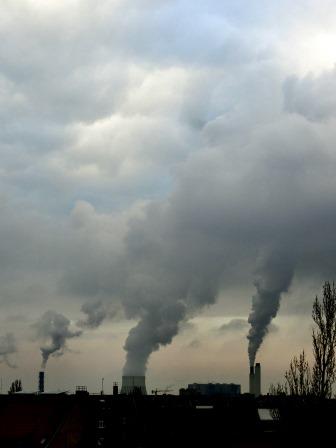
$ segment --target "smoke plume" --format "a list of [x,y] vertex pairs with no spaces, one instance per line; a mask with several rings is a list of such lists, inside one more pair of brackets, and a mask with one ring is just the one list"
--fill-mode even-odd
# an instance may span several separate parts
[[17,367],[9,360],[9,355],[13,354],[17,352],[16,342],[13,334],[11,333],[4,334],[6,335],[0,337],[0,362],[5,362],[8,366],[12,368]]
[[54,311],[49,310],[42,315],[38,322],[34,325],[36,329],[37,337],[43,340],[50,341],[50,343],[41,347],[42,359],[42,368],[45,368],[50,355],[55,356],[61,356],[66,348],[66,344],[67,340],[81,335],[82,331],[72,331],[69,329],[70,321],[63,315]]
[[[92,195],[92,204],[80,200],[73,210],[70,229],[59,256],[65,272],[60,290],[70,297],[86,297],[91,303],[82,307],[85,317],[80,326],[93,328],[105,321],[107,303],[121,305],[126,317],[137,322],[125,342],[126,358],[124,373],[143,374],[151,353],[172,340],[182,322],[220,298],[229,316],[246,306],[246,289],[256,284],[250,317],[249,354],[251,364],[278,310],[281,297],[290,287],[295,266],[295,277],[304,282],[314,276],[317,282],[335,272],[336,184],[335,180],[336,158],[334,148],[336,103],[330,101],[336,71],[311,81],[295,79],[284,84],[287,73],[288,60],[280,71],[271,53],[252,43],[246,47],[246,39],[240,42],[240,30],[227,40],[226,51],[209,56],[209,47],[223,49],[223,26],[209,28],[219,30],[218,45],[213,45],[214,39],[199,26],[199,43],[206,43],[201,52],[193,37],[190,43],[196,58],[206,55],[204,76],[180,53],[181,70],[166,70],[169,55],[154,76],[150,64],[141,64],[151,69],[131,85],[146,87],[139,97],[132,88],[120,98],[120,107],[96,117],[103,119],[84,124],[80,117],[73,151],[61,151],[58,166],[64,176],[83,176],[83,180],[96,179],[97,188]],[[86,197],[93,184],[83,184],[86,188],[78,190],[76,197]],[[255,277],[257,255],[271,247],[261,261]],[[111,192],[124,192],[120,201],[111,202]],[[23,244],[27,244],[26,224],[20,233]],[[59,251],[60,244],[55,240],[51,253]],[[34,240],[39,241],[41,233],[54,234],[47,229],[38,233]],[[53,155],[46,167],[54,166]],[[176,85],[182,85],[181,90],[176,93]],[[93,109],[80,107],[80,112]],[[270,101],[269,92],[275,93]]]
[[161,308],[154,308],[144,316],[135,327],[131,329],[125,343],[124,349],[127,353],[126,362],[123,371],[123,375],[144,375],[145,373],[148,359],[151,353],[159,349],[160,345],[165,345],[169,344],[178,332],[179,322],[185,317],[185,308],[183,304],[177,303],[176,304]]
[[82,305],[81,310],[86,316],[83,320],[78,321],[77,325],[81,327],[93,329],[98,327],[107,318],[111,319],[116,316],[117,310],[111,307],[110,304],[105,303],[100,300],[91,302],[87,302]]
[[[133,221],[127,237],[125,257],[123,261],[125,275],[123,277],[124,281],[117,296],[121,298],[126,317],[138,320],[138,324],[130,330],[124,346],[126,353],[126,361],[123,371],[125,375],[144,375],[150,355],[160,347],[171,343],[181,324],[192,315],[205,306],[214,303],[218,286],[218,265],[210,262],[207,269],[203,266],[207,255],[202,246],[191,245],[192,232],[186,236],[184,229],[179,229],[170,223],[175,213],[174,207],[163,207],[158,203],[147,208],[145,218]],[[169,232],[175,232],[173,240],[166,237]]]
[[272,319],[276,316],[280,305],[281,294],[287,292],[292,280],[293,274],[293,270],[291,261],[285,255],[275,251],[270,255],[262,259],[261,264],[258,270],[254,284],[257,292],[252,299],[252,309],[248,319],[251,326],[247,337],[249,341],[248,350],[250,365],[254,365],[257,352],[260,347],[267,332]]

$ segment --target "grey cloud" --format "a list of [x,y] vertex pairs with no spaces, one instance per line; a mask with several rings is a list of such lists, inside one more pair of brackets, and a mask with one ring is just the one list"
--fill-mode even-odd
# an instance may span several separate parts
[[[309,127],[295,121],[286,123],[292,138],[280,137],[281,122],[274,128],[265,129],[251,144],[252,148],[225,148],[200,154],[190,159],[181,175],[175,191],[167,201],[151,205],[148,209],[146,219],[133,224],[128,235],[128,257],[132,261],[129,273],[132,289],[125,304],[129,310],[136,312],[137,307],[150,309],[152,302],[183,300],[188,314],[213,303],[220,290],[256,271],[255,284],[257,289],[249,321],[252,326],[249,336],[252,361],[271,321],[277,314],[281,295],[287,292],[294,275],[307,275],[311,262],[317,274],[326,275],[332,260],[327,254],[333,245],[330,223],[336,221],[333,214],[334,202],[331,190],[321,197],[317,192],[322,185],[312,184],[307,166],[314,167],[316,177],[319,166],[315,163],[318,147],[318,138],[309,141],[309,136],[302,137],[301,130]],[[321,167],[336,163],[333,156],[326,157],[319,154]],[[317,266],[315,258],[308,255],[316,250],[327,259]],[[323,168],[320,172],[320,182],[324,183]],[[303,150],[308,159],[299,159]],[[328,232],[327,244],[322,242]],[[253,159],[248,155],[253,147]],[[308,146],[302,147],[306,138]],[[322,209],[329,215],[327,220]]]
[[190,341],[188,345],[187,346],[187,347],[192,349],[196,349],[200,348],[202,344],[201,345],[201,341],[197,339],[192,339],[194,340]]
[[49,341],[49,344],[41,347],[42,361],[42,368],[45,368],[50,355],[55,356],[61,356],[66,348],[66,344],[67,340],[81,335],[82,331],[74,331],[70,330],[70,321],[63,315],[54,311],[49,310],[44,313],[34,325],[36,331],[36,335],[38,339]]
[[4,362],[10,367],[17,367],[11,362],[10,355],[11,355],[17,352],[17,347],[15,338],[13,334],[12,333],[8,333],[3,336],[0,337],[0,362]]
[[248,321],[244,319],[233,319],[223,325],[217,329],[217,331],[224,334],[228,333],[246,331],[248,327]]
[[[321,120],[334,114],[332,90],[334,71],[315,78],[292,79],[283,85],[287,63],[272,46],[275,33],[270,33],[263,13],[289,19],[289,12],[278,3],[263,2],[258,8],[242,1],[243,15],[232,2],[202,2],[192,6],[186,1],[94,2],[90,1],[71,4],[8,1],[2,10],[7,19],[2,23],[0,44],[1,72],[0,84],[1,118],[0,148],[2,159],[0,182],[2,194],[0,231],[2,308],[17,303],[30,309],[50,308],[55,302],[66,314],[68,307],[83,304],[83,326],[98,326],[113,307],[122,307],[126,317],[139,320],[124,343],[127,353],[125,373],[144,373],[151,353],[170,343],[186,320],[214,303],[219,296],[231,303],[225,291],[254,282],[256,287],[250,318],[256,351],[279,308],[281,296],[290,290],[292,279],[331,278],[335,271],[335,165],[333,127],[327,119],[322,128]],[[41,320],[41,336],[50,335],[52,343],[44,348],[45,356],[62,351],[67,338],[77,335],[65,317],[59,319],[60,333],[53,334],[49,317]],[[301,2],[296,12],[299,17],[306,2]],[[288,37],[284,28],[279,37]]]
[[[327,255],[333,252],[332,228],[336,218],[333,213],[334,206],[333,183],[325,185],[323,173],[335,163],[333,155],[320,149],[323,143],[307,123],[292,117],[284,117],[274,126],[267,125],[255,134],[248,127],[246,131],[251,136],[249,143],[241,147],[241,139],[229,146],[210,148],[192,156],[179,172],[175,190],[166,200],[152,202],[145,207],[142,216],[131,220],[125,235],[125,246],[115,264],[108,262],[114,281],[106,282],[99,272],[107,269],[101,264],[96,265],[97,277],[89,263],[87,267],[92,276],[89,288],[99,279],[98,294],[104,286],[106,295],[110,294],[111,300],[120,300],[128,318],[140,318],[139,323],[130,333],[125,345],[128,356],[124,372],[143,373],[151,352],[170,342],[177,333],[181,322],[201,309],[214,303],[218,295],[227,288],[239,284],[254,273],[257,292],[253,299],[250,321],[252,328],[250,332],[250,355],[252,359],[279,308],[280,298],[289,289],[293,276],[302,277],[310,275],[311,270],[322,278],[330,272],[334,260]],[[83,285],[83,274],[79,270],[75,283]],[[161,321],[167,312],[169,317],[165,323]],[[316,180],[312,185],[310,172]]]
[[[247,319],[235,318],[224,324],[218,328],[216,329],[216,333],[219,333],[224,335],[234,333],[244,333],[248,330],[249,326],[249,323]],[[271,322],[268,326],[268,333],[276,333],[278,330],[278,326]]]
[[184,332],[188,333],[189,332],[197,332],[198,327],[197,326],[195,323],[189,321],[185,321],[180,324],[180,333]]
[[86,316],[85,319],[78,321],[77,325],[82,327],[93,328],[97,328],[106,319],[111,319],[117,316],[118,310],[114,308],[115,309],[111,309],[110,305],[105,303],[101,300],[96,300],[98,301],[93,301],[87,302],[82,305],[81,310]]
[[[0,96],[2,105],[1,120],[4,125],[0,135],[0,148],[4,170],[5,188],[44,212],[61,213],[70,208],[77,199],[84,199],[104,207],[122,207],[141,197],[152,199],[168,193],[172,184],[172,172],[191,152],[199,147],[198,129],[221,112],[226,98],[217,91],[226,66],[236,70],[243,64],[259,63],[253,47],[226,18],[225,9],[214,3],[207,13],[207,7],[200,5],[192,9],[191,16],[182,13],[187,6],[184,2],[143,2],[130,5],[129,1],[117,3],[101,2],[99,6],[93,1],[65,6],[61,1],[58,6],[33,5],[16,1],[4,6],[5,19],[1,31],[0,47],[1,67]],[[213,64],[222,67],[218,72],[211,69]],[[233,77],[227,69],[227,78]],[[215,97],[219,103],[214,107]]]
[[79,326],[94,328],[98,327],[103,321],[106,317],[106,311],[101,301],[95,302],[89,302],[82,305],[81,310],[86,316],[85,320],[78,321]]
[[320,121],[336,116],[336,67],[334,69],[323,73],[318,76],[308,75],[303,78],[294,77],[288,78],[284,85],[284,93],[285,109],[290,112],[295,112],[313,121]]

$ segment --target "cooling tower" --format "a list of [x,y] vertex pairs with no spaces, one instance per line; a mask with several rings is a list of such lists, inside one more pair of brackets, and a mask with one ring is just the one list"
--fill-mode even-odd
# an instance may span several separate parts
[[256,363],[255,367],[254,382],[254,393],[256,397],[260,396],[261,394],[261,368],[260,363]]
[[145,376],[122,376],[122,381],[121,394],[140,394],[145,395],[147,394],[146,389],[145,380]]
[[249,393],[253,395],[254,395],[254,379],[255,375],[254,370],[254,366],[250,366],[249,381]]
[[43,393],[44,391],[44,379],[45,381],[44,371],[40,371],[39,374],[38,385],[38,389],[39,393]]

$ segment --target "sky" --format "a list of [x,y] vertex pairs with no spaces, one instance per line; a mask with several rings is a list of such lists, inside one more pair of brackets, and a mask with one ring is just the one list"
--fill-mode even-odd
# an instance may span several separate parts
[[148,390],[169,387],[175,390],[192,382],[236,382],[247,391],[249,354],[262,364],[264,393],[270,382],[281,381],[292,356],[304,347],[311,358],[311,307],[325,280],[335,280],[336,160],[334,145],[336,134],[336,4],[330,0],[192,0],[1,0],[0,17],[0,370],[4,391],[13,379],[21,377],[25,390],[35,390],[43,353],[46,364],[47,390],[73,390],[76,385],[87,385],[90,391],[99,392],[102,376],[107,393],[123,374],[146,373]]

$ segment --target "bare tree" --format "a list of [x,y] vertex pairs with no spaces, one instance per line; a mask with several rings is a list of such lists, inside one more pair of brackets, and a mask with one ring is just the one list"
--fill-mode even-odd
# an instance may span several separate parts
[[22,391],[22,384],[21,379],[16,379],[16,380],[12,382],[10,388],[8,392],[10,394],[14,394],[14,393]]
[[285,383],[283,384],[279,383],[275,385],[273,384],[270,385],[269,392],[272,395],[289,395],[306,396],[311,394],[312,388],[312,382],[310,368],[304,350],[298,357],[294,356],[290,363],[289,369],[285,373]]
[[301,352],[298,359],[295,355],[290,364],[289,369],[285,373],[285,378],[288,388],[290,395],[301,395],[299,396],[309,395],[311,392],[311,376],[309,364],[306,358],[304,350]]
[[315,324],[312,335],[313,341],[313,347],[314,361],[312,380],[312,387],[314,395],[326,398],[332,397],[332,386],[335,381],[336,377],[335,350],[336,346],[336,289],[334,283],[325,282],[323,289],[323,298],[321,303],[317,296],[313,305],[312,317]]
[[275,384],[271,383],[269,387],[269,394],[272,395],[288,395],[288,389],[286,384],[283,384],[279,383]]
[[323,286],[323,296],[322,301],[316,296],[313,306],[312,317],[315,325],[312,332],[312,336],[314,363],[311,374],[309,365],[304,351],[299,355],[299,359],[295,356],[290,363],[289,369],[285,373],[285,384],[271,385],[269,392],[274,395],[286,394],[297,395],[313,395],[324,398],[331,398],[332,394],[332,387],[336,380],[336,288],[334,282],[331,286],[330,282],[326,281]]

